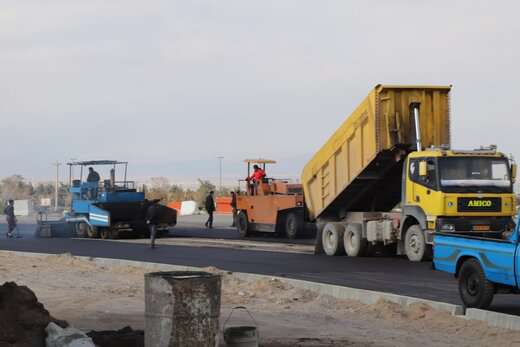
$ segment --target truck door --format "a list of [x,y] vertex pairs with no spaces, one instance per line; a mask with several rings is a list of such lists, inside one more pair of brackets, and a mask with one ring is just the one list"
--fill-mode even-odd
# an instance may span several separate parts
[[[423,209],[427,209],[429,197],[432,191],[438,191],[437,162],[435,158],[414,158],[410,160],[408,173],[411,184],[407,186],[407,204],[412,205],[421,205]],[[426,175],[422,176],[420,174],[421,161],[426,164]]]

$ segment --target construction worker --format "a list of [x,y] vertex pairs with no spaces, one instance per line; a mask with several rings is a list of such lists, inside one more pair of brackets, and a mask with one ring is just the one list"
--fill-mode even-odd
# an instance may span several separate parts
[[92,168],[94,167],[89,167],[89,173],[87,177],[87,182],[99,182],[100,180],[100,175]]
[[159,204],[155,203],[148,207],[146,217],[146,222],[148,225],[150,233],[150,248],[154,249],[156,247],[155,245],[155,241],[157,232],[158,214],[159,216],[158,209],[158,205]]
[[87,182],[91,184],[92,186],[93,187],[89,187],[89,193],[90,199],[95,199],[97,196],[99,183],[100,179],[100,175],[92,168],[94,167],[89,167],[89,173],[87,177]]
[[215,210],[215,203],[213,195],[214,195],[214,191],[210,191],[206,198],[205,203],[205,208],[208,213],[208,219],[205,224],[205,226],[209,228],[213,228],[213,214]]
[[231,191],[231,200],[230,204],[232,211],[232,223],[231,227],[235,227],[236,225],[237,206],[237,195],[235,191]]
[[251,195],[256,195],[258,186],[266,176],[266,175],[265,171],[255,164],[253,167],[253,173],[245,180],[249,182],[250,191]]
[[7,205],[4,210],[4,214],[6,215],[6,220],[8,225],[7,238],[11,238],[14,237],[14,232],[16,228],[17,224],[17,221],[14,212],[14,202],[13,200],[9,200]]

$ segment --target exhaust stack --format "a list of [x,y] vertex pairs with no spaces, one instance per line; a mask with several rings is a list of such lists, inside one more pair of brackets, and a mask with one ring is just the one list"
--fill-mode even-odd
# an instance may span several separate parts
[[411,107],[413,111],[415,125],[416,135],[416,143],[417,151],[422,151],[421,133],[420,128],[420,114],[419,109],[420,107],[420,103],[413,103],[412,102]]

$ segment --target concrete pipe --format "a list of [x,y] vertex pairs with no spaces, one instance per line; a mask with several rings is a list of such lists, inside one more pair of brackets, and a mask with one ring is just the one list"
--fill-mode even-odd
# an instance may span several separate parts
[[149,273],[145,275],[145,347],[180,347],[184,346],[197,347],[214,347],[218,345],[221,288],[221,275],[204,272],[198,272],[187,271],[183,272],[163,272]]

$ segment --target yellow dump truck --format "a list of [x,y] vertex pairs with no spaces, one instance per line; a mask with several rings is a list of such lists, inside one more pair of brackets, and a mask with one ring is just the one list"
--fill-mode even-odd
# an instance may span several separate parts
[[329,255],[363,256],[381,252],[404,254],[412,261],[421,261],[431,255],[434,231],[468,232],[477,235],[488,233],[501,233],[514,227],[512,217],[515,213],[513,185],[517,167],[493,146],[466,151],[450,149],[450,125],[449,100],[450,86],[399,86],[377,85],[306,165],[300,178],[303,185],[308,220],[316,222],[318,229],[317,247]]

